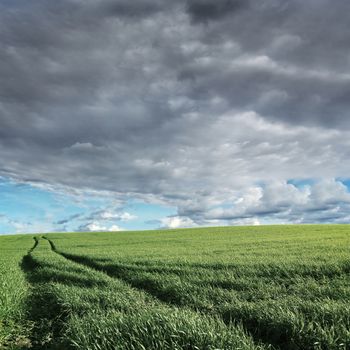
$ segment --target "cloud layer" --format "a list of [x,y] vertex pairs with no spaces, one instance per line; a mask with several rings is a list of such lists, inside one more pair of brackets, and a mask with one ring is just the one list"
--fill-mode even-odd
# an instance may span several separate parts
[[[0,4],[0,175],[31,182],[80,190],[110,191],[117,198],[128,196],[169,204],[178,208],[178,216],[165,219],[161,226],[257,222],[262,219],[288,222],[347,221],[348,193],[341,183],[331,179],[349,176],[350,111],[350,56],[348,35],[350,2],[321,0],[299,1],[266,0],[262,1],[220,0],[216,1],[198,0],[165,2],[161,1],[64,0],[59,2],[14,0]],[[314,179],[307,189],[292,185],[288,179]]]

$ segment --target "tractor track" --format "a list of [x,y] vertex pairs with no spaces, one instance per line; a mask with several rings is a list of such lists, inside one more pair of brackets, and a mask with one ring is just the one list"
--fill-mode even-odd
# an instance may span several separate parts
[[[65,253],[58,250],[54,242],[47,237],[43,236],[42,238],[48,241],[53,252],[61,256],[67,260],[89,268],[102,273],[113,279],[120,280],[130,286],[130,287],[145,293],[151,296],[157,300],[162,304],[172,307],[176,307],[180,309],[190,309],[195,312],[201,313],[209,316],[212,314],[203,310],[199,310],[193,307],[184,305],[175,300],[169,300],[169,296],[165,293],[160,293],[153,289],[147,287],[145,283],[140,284],[128,278],[124,274],[113,272],[101,266],[93,260],[86,257]],[[254,328],[245,323],[244,321],[240,320],[240,322],[245,328],[247,332],[252,338],[257,345],[261,344],[267,346],[271,350],[283,350],[288,348],[282,346],[277,342],[271,343],[265,337],[254,334]],[[231,317],[226,317],[226,315],[219,314],[215,314],[215,316],[219,316],[227,326],[234,323]]]

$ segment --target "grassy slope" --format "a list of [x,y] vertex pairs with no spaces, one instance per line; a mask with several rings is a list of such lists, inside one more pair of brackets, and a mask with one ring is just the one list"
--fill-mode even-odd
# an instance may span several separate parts
[[53,234],[49,235],[63,248],[71,248],[77,251],[88,253],[95,253],[104,250],[113,252],[117,257],[143,261],[148,260],[185,261],[193,263],[233,263],[238,258],[240,262],[255,263],[278,263],[282,261],[298,261],[300,256],[309,260],[330,262],[348,258],[348,251],[350,243],[350,227],[346,225],[275,225],[271,226],[220,227],[191,229],[125,232],[109,233],[87,233]]
[[281,226],[217,228],[126,233],[95,233],[84,235],[78,234],[69,236],[57,235],[50,236],[67,258],[105,272],[169,304],[194,310],[217,316],[227,323],[231,321],[244,326],[257,340],[285,349],[338,349],[350,345],[350,323],[349,250],[350,244],[349,227],[345,225],[310,225],[306,226]]
[[[30,339],[34,349],[234,349],[345,349],[350,347],[350,298],[349,261],[350,231],[347,225],[312,225],[298,226],[234,227],[142,232],[48,234],[47,238],[53,243],[53,248],[46,239],[41,239],[33,252],[20,261],[34,241],[29,236],[0,237],[0,247],[3,259],[0,268],[4,277],[0,286],[0,314],[3,319],[14,320],[7,324],[5,330],[12,340],[32,326]],[[23,349],[27,339],[24,334]]]
[[17,236],[6,236],[0,238],[0,329],[0,349],[4,348],[19,349],[21,346],[29,343],[28,337],[32,327],[31,322],[27,321],[26,306],[26,302],[29,292],[29,285],[21,268],[22,258],[33,245],[33,240],[31,236],[25,235],[19,235]]
[[252,339],[239,327],[225,325],[222,320],[197,313],[187,309],[179,309],[163,303],[144,292],[133,289],[128,285],[117,279],[111,278],[103,273],[70,261],[50,249],[48,241],[41,238],[38,246],[27,259],[29,279],[35,290],[36,297],[33,299],[31,315],[36,319],[45,320],[38,324],[34,336],[33,343],[36,349],[102,349],[106,350],[111,349],[222,349],[263,350],[267,347],[255,345]]

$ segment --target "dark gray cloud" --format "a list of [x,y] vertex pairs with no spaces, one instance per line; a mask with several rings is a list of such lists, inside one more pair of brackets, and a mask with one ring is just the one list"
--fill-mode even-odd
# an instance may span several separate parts
[[[119,196],[128,194],[177,206],[180,217],[189,219],[170,218],[169,225],[204,221],[214,207],[240,198],[257,182],[275,183],[294,177],[332,178],[349,176],[350,96],[350,37],[348,33],[350,4],[345,1],[314,0],[306,1],[293,0],[235,1],[178,0],[169,4],[162,1],[95,1],[65,0],[59,1],[1,2],[0,10],[0,174],[22,180],[78,189],[108,190]],[[218,214],[217,219],[228,220],[277,215],[288,212],[289,202],[270,209],[265,200],[263,206],[254,207],[245,212]],[[313,207],[303,207],[311,213]]]
[[135,18],[146,17],[154,14],[160,11],[164,8],[164,4],[160,1],[155,0],[151,0],[133,1],[134,2],[126,1],[115,1],[105,1],[101,3],[97,3],[95,6],[97,11],[104,16],[109,17],[130,17]]
[[216,1],[204,0],[192,0],[187,2],[187,10],[191,18],[195,22],[203,22],[205,23],[212,20],[219,20],[223,17],[231,15],[238,12],[243,9],[248,8],[249,0],[220,0]]

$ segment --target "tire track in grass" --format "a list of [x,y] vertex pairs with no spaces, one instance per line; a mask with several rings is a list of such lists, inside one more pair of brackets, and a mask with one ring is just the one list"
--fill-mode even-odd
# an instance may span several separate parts
[[[57,251],[54,242],[52,246],[57,253],[70,260],[104,273],[113,278],[122,280],[137,289],[141,290],[163,302],[169,304],[182,308],[190,308],[195,311],[200,311],[201,313],[214,314],[218,316],[228,325],[232,323],[238,324],[242,324],[257,343],[273,344],[276,349],[291,349],[295,350],[318,349],[339,349],[338,345],[333,341],[326,340],[327,336],[332,336],[332,327],[323,329],[321,325],[318,326],[314,321],[307,322],[303,315],[298,312],[295,314],[291,311],[283,311],[280,306],[273,303],[266,305],[259,305],[255,306],[248,303],[241,305],[234,305],[213,311],[194,303],[192,306],[191,303],[181,299],[183,295],[181,289],[170,288],[170,294],[166,286],[159,286],[156,280],[146,276],[140,279],[126,268],[122,268],[117,270],[111,269],[109,265],[102,266],[94,260],[88,257],[75,255]],[[321,338],[325,342],[324,346],[318,345]],[[189,288],[185,294],[191,294]]]
[[[59,251],[56,247],[53,241],[46,237],[42,237],[49,242],[52,251],[68,260],[72,261],[79,264],[93,269],[94,270],[101,272],[112,278],[121,280],[129,285],[134,288],[152,296],[162,303],[166,305],[172,305],[176,306],[180,309],[187,307],[178,303],[173,303],[169,302],[169,296],[164,295],[151,290],[144,285],[141,285],[125,277],[124,275],[120,274],[117,275],[107,269],[105,269],[97,263],[96,264],[93,260],[86,257],[69,254]],[[257,345],[261,344],[265,346],[271,350],[282,350],[278,343],[272,344],[268,342],[266,338],[256,334],[247,328],[248,333],[252,338]],[[232,324],[232,319],[228,319],[227,317],[222,317],[222,320],[228,325]],[[189,307],[191,309],[196,312],[199,312],[193,308]],[[218,316],[223,316],[221,315],[215,315]],[[244,327],[244,321],[243,324]]]
[[34,350],[44,349],[49,350],[53,350],[70,349],[66,345],[61,336],[67,316],[66,310],[64,310],[47,282],[46,277],[41,275],[42,264],[35,260],[32,255],[39,245],[39,239],[33,236],[34,241],[34,245],[22,259],[21,268],[24,273],[27,280],[31,287],[31,291],[27,299],[26,305],[27,309],[28,319],[33,325],[30,338],[31,344],[30,348]]
[[[110,280],[112,287],[116,281],[120,283],[131,292],[146,298],[149,307],[140,309],[141,313],[131,305],[131,309],[125,313],[123,306],[124,314],[116,318],[111,314],[96,321],[96,315],[90,315],[79,325],[72,323],[73,329],[83,329],[89,334],[84,341],[83,350],[91,340],[96,346],[90,349],[112,349],[102,341],[107,337],[107,343],[114,332],[123,333],[124,341],[131,341],[129,348],[126,343],[125,349],[225,349],[240,349],[273,350],[271,346],[255,341],[240,327],[225,324],[217,315],[208,315],[194,311],[189,308],[179,308],[162,302],[150,294],[132,287],[129,283],[115,277],[109,276],[101,271],[67,258],[57,250],[52,240],[50,244],[52,250],[63,260],[67,260],[67,265],[72,264],[80,265],[88,273],[97,273],[98,278]],[[150,346],[155,343],[164,337],[165,347]],[[99,328],[101,324],[105,324],[108,329]],[[97,339],[93,340],[95,331]],[[139,345],[134,347],[135,340]],[[78,344],[83,339],[77,339]],[[72,319],[77,320],[74,314]],[[134,295],[130,295],[132,301]],[[116,349],[120,347],[112,347]]]
[[38,245],[39,243],[39,241],[37,237],[33,237],[34,243],[33,247],[31,247],[28,251],[27,255],[31,254]]

